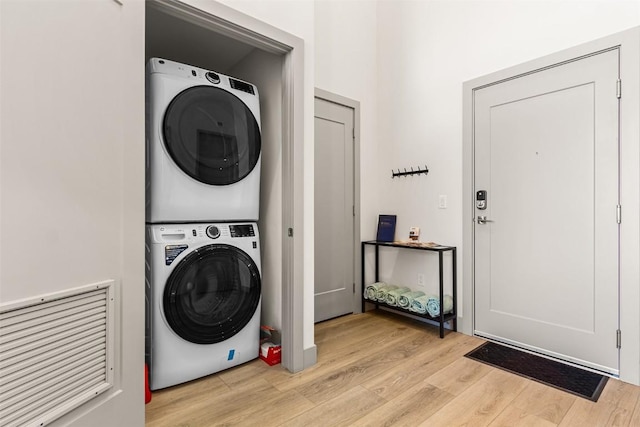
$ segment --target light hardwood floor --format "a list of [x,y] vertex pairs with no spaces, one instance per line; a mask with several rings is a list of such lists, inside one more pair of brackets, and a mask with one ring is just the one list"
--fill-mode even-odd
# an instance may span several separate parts
[[146,405],[146,426],[261,426],[459,426],[640,426],[640,388],[610,378],[597,404],[463,357],[468,352],[484,341],[480,339],[452,332],[440,340],[436,327],[425,325],[398,315],[379,310],[335,319],[315,325],[315,337],[318,353],[318,364],[299,373],[291,374],[279,365],[271,367],[259,359],[217,374],[185,384],[154,392],[150,403]]

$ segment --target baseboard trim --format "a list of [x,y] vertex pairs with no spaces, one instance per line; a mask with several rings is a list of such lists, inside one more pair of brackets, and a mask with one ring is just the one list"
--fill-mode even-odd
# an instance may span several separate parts
[[309,368],[317,363],[317,349],[316,345],[312,345],[314,346],[304,349],[303,358],[303,369]]

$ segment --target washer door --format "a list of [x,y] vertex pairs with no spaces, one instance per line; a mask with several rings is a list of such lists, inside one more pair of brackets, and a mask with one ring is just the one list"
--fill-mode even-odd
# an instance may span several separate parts
[[258,162],[261,149],[261,138],[259,126],[252,112],[238,97],[222,89],[208,86],[197,86],[185,90],[177,95],[169,105],[164,117],[163,128],[164,142],[169,154],[176,164],[189,176],[200,182],[211,185],[227,185],[240,181],[252,171]]
[[243,251],[235,247],[222,244],[216,244],[199,248],[185,257],[175,268],[169,278],[165,287],[163,302],[165,317],[170,326],[179,336],[188,341],[199,344],[212,344],[227,340],[242,330],[253,317],[259,303],[261,294],[261,283],[259,271],[252,259]]

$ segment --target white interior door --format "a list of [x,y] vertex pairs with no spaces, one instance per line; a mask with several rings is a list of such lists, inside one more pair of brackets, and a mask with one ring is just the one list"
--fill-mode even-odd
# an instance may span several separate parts
[[618,373],[618,351],[616,343],[618,324],[618,223],[617,214],[619,179],[618,166],[618,49],[613,49],[510,79],[476,90],[474,96],[474,191],[486,190],[486,210],[475,208],[474,242],[475,310],[475,334],[520,346],[611,373]]
[[354,231],[354,109],[317,98],[315,102],[315,246],[315,313],[314,318],[316,322],[353,312],[355,284]]

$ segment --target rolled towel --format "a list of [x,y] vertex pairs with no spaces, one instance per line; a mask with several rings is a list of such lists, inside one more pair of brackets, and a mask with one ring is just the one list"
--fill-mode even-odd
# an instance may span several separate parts
[[[440,300],[439,296],[435,295],[429,295],[426,305],[426,311],[430,316],[435,317],[440,315]],[[443,313],[448,313],[452,311],[453,307],[453,298],[449,295],[443,295]]]
[[398,306],[405,309],[410,309],[412,303],[415,298],[425,295],[424,292],[420,291],[412,291],[404,293],[398,297]]
[[367,299],[376,301],[376,294],[379,288],[384,287],[382,286],[387,286],[387,284],[383,282],[376,282],[365,287],[364,298]]
[[425,314],[426,312],[426,307],[429,296],[425,295],[415,297],[411,304],[410,309],[412,311],[421,314]]
[[389,284],[386,285],[379,288],[376,294],[376,300],[380,302],[386,302],[386,297],[388,292],[390,291],[398,288],[398,286]]
[[397,306],[398,304],[398,298],[403,294],[410,291],[410,288],[403,286],[402,286],[388,292],[386,297],[386,301],[385,302],[389,305],[393,306]]

